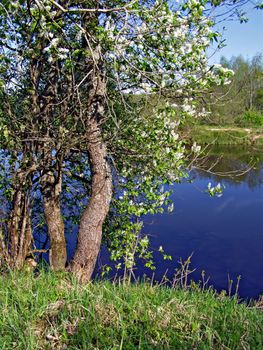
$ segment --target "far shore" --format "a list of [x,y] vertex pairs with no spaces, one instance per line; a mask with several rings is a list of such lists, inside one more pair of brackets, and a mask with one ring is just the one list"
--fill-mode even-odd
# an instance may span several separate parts
[[263,146],[263,128],[249,127],[224,126],[202,125],[195,125],[190,131],[190,135],[192,139],[196,142],[200,144],[208,144],[231,145],[250,145]]

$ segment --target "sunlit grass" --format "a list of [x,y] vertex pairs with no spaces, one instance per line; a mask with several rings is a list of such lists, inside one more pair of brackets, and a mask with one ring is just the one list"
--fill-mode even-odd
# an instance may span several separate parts
[[85,286],[78,285],[70,276],[54,274],[49,272],[41,272],[38,277],[33,277],[30,273],[10,274],[0,277],[0,301],[2,313],[0,320],[0,349],[145,349],[261,349],[263,338],[263,313],[253,307],[249,307],[244,304],[238,304],[236,299],[216,294],[213,290],[174,289],[164,286],[156,286],[146,283],[137,283],[128,285],[123,283],[112,283],[108,281],[98,281]]
[[263,145],[263,128],[252,129],[254,128],[224,127],[219,127],[200,125],[195,125],[192,129],[190,134],[194,141],[202,145],[212,144],[223,145]]

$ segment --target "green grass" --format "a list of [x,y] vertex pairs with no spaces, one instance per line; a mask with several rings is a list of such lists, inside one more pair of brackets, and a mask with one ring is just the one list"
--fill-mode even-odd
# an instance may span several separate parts
[[200,125],[196,125],[191,128],[190,135],[193,140],[199,144],[204,145],[210,144],[221,145],[248,145],[261,146],[263,143],[263,128],[255,128],[229,127],[223,127]]
[[0,301],[2,313],[0,320],[0,349],[84,349],[178,349],[182,350],[203,349],[262,349],[263,337],[263,313],[253,307],[249,307],[244,304],[238,304],[236,299],[217,294],[212,291],[173,289],[163,286],[152,286],[146,283],[141,283],[129,285],[121,283],[112,283],[105,281],[95,282],[86,286],[79,286],[70,276],[41,272],[38,277],[33,277],[30,273],[10,274],[0,277]]
[[230,145],[241,145],[246,144],[244,145],[250,144],[257,143],[258,139],[254,139],[254,135],[256,135],[256,130],[249,134],[245,128],[238,128],[236,127],[231,130],[226,130],[227,128],[204,126],[196,126],[192,129],[190,134],[194,141],[200,144],[207,144]]

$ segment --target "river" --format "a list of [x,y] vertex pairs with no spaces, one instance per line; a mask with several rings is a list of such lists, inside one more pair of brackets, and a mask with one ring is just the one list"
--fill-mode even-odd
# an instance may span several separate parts
[[[152,247],[156,251],[160,245],[164,248],[165,252],[173,257],[173,261],[163,260],[162,254],[155,253],[156,268],[154,279],[161,280],[165,272],[171,280],[179,258],[185,259],[192,254],[191,268],[196,270],[189,276],[196,282],[201,279],[201,272],[205,271],[205,278],[209,278],[209,285],[213,285],[218,291],[229,289],[230,284],[229,280],[233,280],[232,294],[239,275],[241,277],[238,292],[241,298],[256,298],[263,292],[263,150],[249,149],[243,149],[239,147],[214,147],[209,150],[208,155],[200,165],[189,172],[189,179],[194,180],[172,185],[173,193],[171,198],[174,203],[174,212],[145,217],[143,232],[151,236]],[[209,182],[215,185],[219,182],[225,186],[222,197],[210,197],[205,191]],[[141,276],[145,273],[149,276],[153,274],[139,264],[135,272],[137,276]],[[102,254],[100,261],[104,264],[107,260]],[[203,169],[210,169],[209,173]]]
[[[156,253],[154,254],[156,269],[154,273],[154,279],[160,281],[166,272],[168,278],[172,279],[175,268],[179,266],[177,262],[180,258],[184,260],[192,254],[191,269],[196,269],[189,277],[197,282],[201,279],[201,272],[205,271],[205,278],[209,278],[209,285],[213,285],[218,291],[229,289],[229,279],[233,281],[232,293],[234,291],[238,276],[241,276],[238,292],[241,298],[257,298],[263,292],[263,149],[251,149],[236,147],[211,147],[208,152],[208,156],[189,172],[189,178],[180,184],[175,184],[171,187],[173,191],[171,198],[174,204],[174,211],[170,213],[151,215],[144,218],[144,225],[143,232],[151,236],[151,246]],[[219,182],[226,187],[221,197],[210,197],[206,191],[209,182],[215,185]],[[153,272],[144,268],[140,262],[134,272],[139,278],[145,274],[151,277]],[[76,241],[76,236],[67,235],[69,256],[72,256]],[[166,253],[173,257],[172,261],[166,260],[157,252],[159,245],[163,247]],[[99,266],[109,263],[106,252],[102,249],[99,260]]]
[[[168,269],[168,276],[171,276],[176,262],[181,256],[184,260],[193,253],[191,266],[196,269],[191,277],[197,281],[201,278],[202,269],[206,272],[206,277],[210,276],[210,282],[217,290],[228,289],[230,278],[235,282],[240,275],[239,295],[244,298],[257,297],[263,292],[263,167],[261,150],[257,150],[228,147],[211,148],[209,155],[202,164],[203,168],[210,169],[210,174],[197,168],[190,172],[190,178],[194,180],[192,183],[186,182],[174,185],[172,197],[174,204],[174,212],[145,218],[144,231],[152,236],[153,246],[162,245],[166,252],[173,256],[173,261],[164,261],[160,258],[158,259],[156,277],[160,279],[163,273]],[[216,197],[211,198],[205,191],[209,182],[216,184],[220,181],[225,187],[223,194],[220,198]]]

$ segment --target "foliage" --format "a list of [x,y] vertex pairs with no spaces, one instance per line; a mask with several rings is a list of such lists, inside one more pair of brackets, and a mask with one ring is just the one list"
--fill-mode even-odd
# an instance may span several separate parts
[[258,127],[263,125],[263,115],[261,114],[257,111],[251,110],[249,110],[245,112],[243,116],[243,125],[252,126]]
[[[115,147],[115,153],[121,147],[134,150],[134,153],[128,154],[121,152],[118,158],[119,163],[122,159],[123,155],[125,155],[122,166],[122,173],[119,174],[118,181],[115,187],[115,195],[112,201],[112,207],[108,219],[105,224],[105,240],[111,252],[111,258],[115,261],[118,268],[123,267],[121,263],[123,260],[126,266],[130,271],[135,265],[136,256],[146,260],[146,266],[153,267],[152,254],[149,250],[149,238],[146,236],[141,236],[140,232],[143,224],[142,217],[147,214],[162,213],[165,209],[172,210],[172,206],[169,200],[170,191],[165,190],[164,184],[178,181],[187,174],[184,173],[184,155],[186,152],[183,142],[179,140],[178,127],[180,123],[175,108],[168,105],[153,111],[153,114],[147,117],[139,114],[131,120],[123,130],[122,138],[119,138]],[[129,135],[133,133],[133,139],[129,140]],[[135,167],[130,167],[133,162]]]
[[[160,0],[154,1],[107,1],[57,2],[53,0],[17,1],[4,0],[0,7],[0,100],[0,148],[6,151],[11,160],[9,184],[11,204],[5,214],[5,220],[12,223],[7,225],[1,245],[16,260],[17,250],[24,253],[22,260],[31,255],[35,242],[29,239],[25,247],[21,247],[26,232],[42,230],[42,217],[38,218],[38,208],[45,218],[51,243],[54,244],[59,234],[58,246],[60,251],[64,241],[64,221],[61,213],[71,216],[72,223],[78,223],[83,232],[89,223],[101,215],[96,224],[91,225],[96,232],[87,232],[80,237],[92,236],[85,241],[99,240],[93,245],[99,250],[100,238],[100,229],[108,210],[111,192],[102,191],[95,178],[103,175],[105,183],[112,181],[114,196],[107,222],[105,240],[117,265],[122,258],[128,269],[133,266],[135,254],[147,259],[147,265],[152,266],[151,253],[147,251],[148,239],[139,235],[142,215],[163,211],[165,206],[169,206],[169,193],[163,189],[162,184],[178,181],[184,176],[184,165],[188,151],[179,135],[178,126],[186,118],[199,117],[204,113],[197,102],[210,87],[228,83],[233,74],[232,69],[218,65],[208,65],[207,50],[211,43],[222,44],[220,34],[213,29],[216,22],[216,13],[226,5],[233,14],[245,1],[203,1],[188,0],[175,3]],[[141,112],[145,106],[130,97],[137,94],[162,96],[165,103],[146,115]],[[83,259],[91,255],[87,252],[87,248],[79,247]],[[108,196],[103,206],[98,203],[99,199]],[[94,165],[99,158],[101,163],[94,171]],[[90,208],[97,215],[89,215]],[[66,224],[66,229],[71,230],[72,226]],[[81,262],[80,266],[86,266],[86,262]],[[89,217],[83,220],[85,212]],[[197,151],[196,145],[191,151]],[[50,251],[55,251],[54,245]]]
[[233,70],[235,74],[227,86],[215,87],[213,89],[215,93],[212,100],[208,99],[207,101],[210,106],[210,113],[202,119],[204,123],[221,125],[222,126],[226,125],[253,126],[260,126],[263,107],[262,101],[263,73],[263,68],[262,55],[258,54],[250,59],[245,59],[241,56],[233,57],[229,60],[222,56],[220,63],[225,67]]

